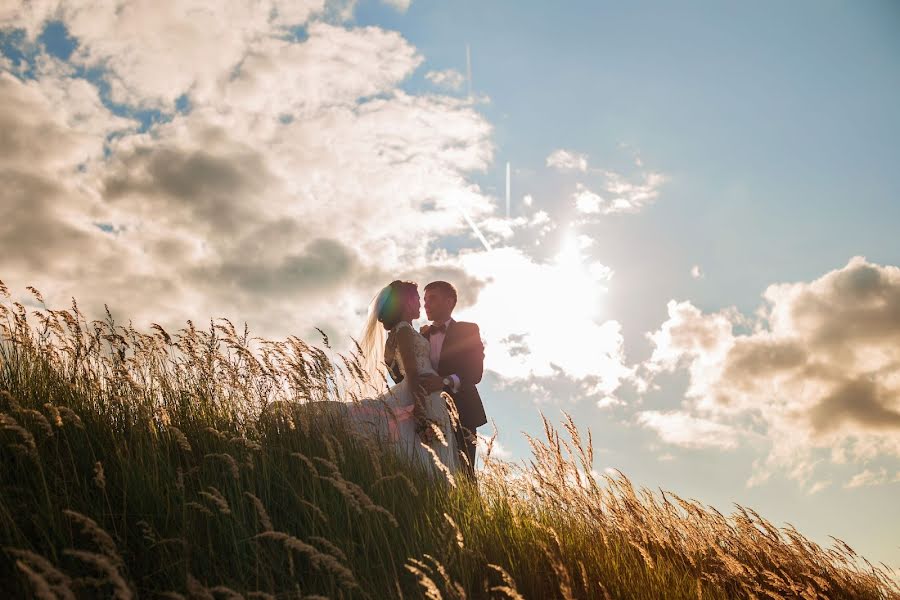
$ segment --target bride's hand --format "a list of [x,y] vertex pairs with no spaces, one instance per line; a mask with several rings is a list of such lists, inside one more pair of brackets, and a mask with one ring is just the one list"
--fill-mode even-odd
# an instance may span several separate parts
[[442,390],[444,386],[443,383],[443,379],[440,375],[427,373],[420,376],[418,381],[420,385],[426,393],[431,393]]

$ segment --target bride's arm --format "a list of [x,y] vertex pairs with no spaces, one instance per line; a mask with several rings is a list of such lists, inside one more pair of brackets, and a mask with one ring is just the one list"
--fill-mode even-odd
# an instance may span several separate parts
[[419,374],[415,356],[414,343],[414,333],[412,328],[404,327],[397,330],[395,334],[397,338],[396,343],[396,351],[402,363],[405,372],[405,376],[413,387],[411,391],[418,400],[425,396],[420,387],[414,384],[418,379]]
[[418,423],[420,424],[424,423],[426,412],[422,401],[426,394],[422,386],[418,384],[419,376],[414,347],[414,338],[415,334],[411,328],[405,327],[396,330],[397,342],[397,348],[405,373],[406,378],[415,402],[414,414]]
[[397,360],[398,356],[397,349],[397,341],[392,331],[389,335],[385,343],[384,362],[392,379],[395,383],[399,383],[405,378],[397,365]]

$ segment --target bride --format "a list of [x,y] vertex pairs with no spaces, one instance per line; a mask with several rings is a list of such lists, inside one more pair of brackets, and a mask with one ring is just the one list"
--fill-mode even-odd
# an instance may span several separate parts
[[430,362],[430,342],[412,327],[411,321],[420,318],[420,298],[416,283],[396,280],[380,291],[371,304],[361,343],[366,361],[366,370],[376,382],[383,379],[383,366],[396,367],[404,377],[401,382],[377,397],[346,405],[346,415],[354,426],[363,432],[396,443],[401,451],[414,460],[423,462],[428,468],[454,473],[459,470],[460,462],[457,452],[456,434],[446,401],[440,390],[430,392],[419,384],[421,376],[438,374]]

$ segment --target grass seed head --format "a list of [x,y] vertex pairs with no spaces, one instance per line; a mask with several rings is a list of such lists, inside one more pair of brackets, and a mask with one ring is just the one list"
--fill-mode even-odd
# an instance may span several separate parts
[[270,517],[262,501],[255,495],[250,492],[244,492],[244,495],[250,500],[253,505],[260,523],[264,531],[272,531],[274,528]]
[[427,571],[429,567],[420,561],[410,558],[404,568],[416,577],[419,585],[424,593],[424,597],[429,600],[442,600],[443,597],[436,583]]
[[168,425],[168,431],[177,444],[185,453],[192,453],[192,448],[186,436],[180,429],[173,425]]
[[227,466],[232,477],[236,481],[240,481],[240,472],[238,463],[234,457],[226,452],[227,453],[211,453],[204,455],[204,459],[213,459],[221,461]]
[[455,541],[458,548],[463,549],[464,547],[464,541],[463,536],[459,527],[455,521],[448,513],[444,512],[443,515],[445,519],[448,523],[454,535]]
[[191,501],[185,504],[186,507],[201,513],[209,517],[213,517],[214,513],[205,506],[197,502]]
[[203,491],[199,492],[199,495],[211,502],[222,515],[231,515],[232,512],[229,504],[223,494],[214,486],[208,486],[207,491]]
[[80,416],[68,407],[64,406],[57,406],[56,408],[62,416],[63,422],[66,424],[71,425],[79,429],[84,429],[84,425]]
[[120,565],[123,561],[117,550],[115,542],[111,536],[91,518],[72,510],[66,509],[61,512],[75,523],[81,526],[81,531],[90,539],[104,555],[116,565]]
[[128,584],[119,571],[119,564],[112,561],[108,555],[79,550],[68,549],[63,551],[63,554],[71,556],[80,560],[85,563],[90,565],[106,575],[105,582],[113,586],[113,600],[131,600],[134,595]]
[[32,569],[20,559],[15,562],[16,567],[25,575],[31,586],[34,597],[40,600],[57,600],[57,596],[53,591],[50,585],[41,574]]
[[62,417],[58,408],[54,404],[47,402],[43,406],[47,411],[50,417],[50,421],[58,428],[62,428],[64,425]]
[[95,486],[101,490],[105,490],[106,484],[105,474],[102,463],[103,462],[97,461],[94,466],[94,473],[93,482]]
[[188,593],[193,600],[215,600],[215,598],[209,589],[193,576],[192,574],[188,573],[186,579]]
[[223,598],[226,600],[244,600],[244,596],[236,591],[224,585],[217,585],[208,589],[216,597]]

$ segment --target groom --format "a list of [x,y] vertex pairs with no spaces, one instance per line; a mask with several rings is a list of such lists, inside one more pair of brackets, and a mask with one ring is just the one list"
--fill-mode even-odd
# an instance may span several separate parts
[[433,324],[422,326],[420,333],[429,340],[431,347],[431,363],[439,375],[422,375],[420,382],[426,392],[443,391],[452,396],[458,412],[461,430],[457,437],[459,449],[463,449],[468,460],[467,472],[473,477],[476,453],[476,428],[487,423],[485,411],[479,394],[475,386],[481,381],[483,372],[484,349],[478,326],[473,323],[455,321],[451,316],[457,302],[457,292],[453,285],[445,281],[434,281],[424,287],[424,306],[427,317]]
[[475,386],[482,380],[484,351],[478,326],[473,323],[455,321],[451,315],[457,301],[457,292],[453,285],[444,281],[434,281],[424,287],[424,305],[427,318],[433,323],[423,326],[420,331],[431,343],[431,362],[439,374],[423,376],[421,383],[428,392],[443,390],[453,398],[459,415],[461,429],[458,446],[464,450],[468,461],[468,471],[473,476],[476,453],[476,428],[487,423],[485,412],[480,396]]

